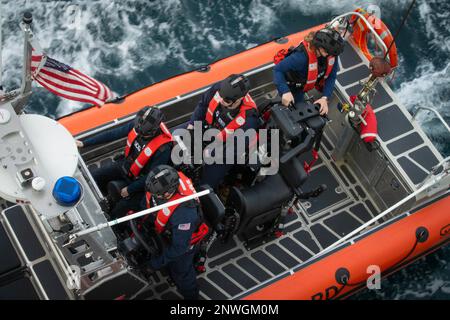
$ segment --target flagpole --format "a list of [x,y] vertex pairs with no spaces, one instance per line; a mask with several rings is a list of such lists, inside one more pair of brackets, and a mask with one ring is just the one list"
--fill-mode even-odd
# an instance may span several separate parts
[[23,31],[24,35],[24,51],[22,75],[22,82],[21,87],[19,91],[19,96],[12,102],[11,102],[17,114],[21,113],[26,105],[31,94],[32,83],[31,74],[31,64],[32,48],[30,42],[33,36],[31,29],[32,18],[32,14],[29,12],[24,12],[22,22],[20,25]]
[[0,95],[4,94],[3,93],[2,75],[3,71],[2,58],[2,39],[3,41],[2,34],[2,27],[3,23],[2,16],[2,4],[1,0],[0,1]]

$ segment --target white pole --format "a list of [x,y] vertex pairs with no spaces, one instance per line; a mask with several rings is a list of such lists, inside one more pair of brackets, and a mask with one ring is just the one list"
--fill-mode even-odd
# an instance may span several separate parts
[[164,204],[153,207],[124,217],[111,221],[107,223],[103,223],[98,225],[78,232],[69,236],[70,240],[68,244],[73,242],[77,237],[98,231],[102,229],[116,225],[125,222],[138,218],[151,213],[156,212],[162,209],[191,200],[197,198],[201,197],[210,193],[209,189],[203,191],[168,202]]

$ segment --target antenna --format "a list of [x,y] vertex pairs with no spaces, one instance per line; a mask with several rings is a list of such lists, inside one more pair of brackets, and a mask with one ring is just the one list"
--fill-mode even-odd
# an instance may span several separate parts
[[388,55],[400,32],[405,24],[408,17],[416,1],[417,0],[413,0],[410,5],[402,21],[400,26],[393,37],[393,39],[390,45],[385,54],[383,59],[387,59],[386,58]]

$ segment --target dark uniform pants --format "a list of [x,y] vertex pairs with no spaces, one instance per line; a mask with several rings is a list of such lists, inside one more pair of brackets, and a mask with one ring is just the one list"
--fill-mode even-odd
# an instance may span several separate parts
[[175,261],[170,262],[167,266],[169,270],[170,275],[175,283],[177,287],[179,292],[181,293],[185,300],[199,300],[199,291],[197,283],[197,275],[194,266],[194,257],[199,248],[194,248],[181,257]]
[[[91,173],[99,188],[104,195],[108,194],[107,193],[107,185],[110,181],[119,180],[123,180],[128,181],[128,178],[123,174],[122,167],[123,161],[116,161],[118,162],[113,162],[101,167],[94,170],[93,169]],[[140,192],[130,195],[129,197],[121,199],[115,204],[110,213],[110,217],[114,219],[122,217],[130,211],[138,212],[144,209],[142,206],[145,193]]]
[[111,219],[116,219],[124,216],[130,211],[137,212],[141,211],[145,209],[144,202],[145,193],[139,192],[122,199],[116,203],[111,211],[110,215]]
[[110,181],[119,180],[129,180],[124,174],[122,168],[123,161],[116,161],[118,162],[113,162],[106,165],[100,167],[91,171],[91,173],[99,188],[104,195],[105,195],[107,191],[106,189],[107,185]]
[[211,188],[216,189],[219,185],[223,181],[225,177],[232,168],[234,166],[231,164],[212,164],[210,165],[204,165],[202,172],[201,184],[208,184]]

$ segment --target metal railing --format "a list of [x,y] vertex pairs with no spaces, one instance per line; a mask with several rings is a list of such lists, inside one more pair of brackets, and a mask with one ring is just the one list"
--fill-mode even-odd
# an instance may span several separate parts
[[346,17],[355,15],[359,17],[366,25],[375,38],[379,44],[383,49],[384,53],[386,53],[388,49],[386,45],[381,38],[376,32],[372,26],[363,15],[357,12],[348,12],[346,13],[336,17],[332,20],[330,22],[328,25],[332,25],[337,22],[339,23],[338,19],[339,20]]
[[416,120],[416,119],[418,115],[421,111],[426,110],[430,112],[433,112],[436,116],[442,123],[448,132],[450,132],[450,127],[445,120],[440,114],[438,111],[430,107],[427,107],[421,106],[419,107],[418,107],[413,115],[412,120]]

